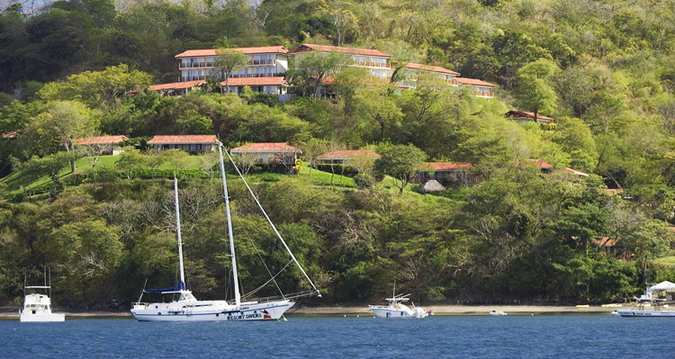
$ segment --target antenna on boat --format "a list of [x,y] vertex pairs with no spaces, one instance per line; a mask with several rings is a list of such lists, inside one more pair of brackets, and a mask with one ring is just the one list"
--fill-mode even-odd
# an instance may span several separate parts
[[230,251],[232,267],[232,271],[234,286],[235,303],[238,307],[241,302],[241,298],[238,279],[238,273],[234,243],[232,223],[228,189],[224,166],[223,152],[222,147],[224,146],[220,143],[218,147],[219,155],[219,164],[223,187],[223,195],[225,207],[225,213],[226,217]]
[[184,268],[183,259],[182,245],[181,226],[180,213],[178,191],[178,185],[176,176],[174,176],[174,197],[175,201],[176,223],[176,233],[178,245],[179,262],[180,282],[180,290],[186,289],[185,282]]
[[[278,230],[254,193],[236,164],[230,154],[226,151],[229,160],[232,164],[235,170],[243,182],[248,191],[261,211],[273,230],[273,231],[280,240],[282,244],[290,256],[292,260],[297,266],[316,293],[318,297],[322,297],[321,293],[305,271],[288,246]],[[223,180],[225,180],[224,169],[221,146],[219,147],[221,164],[221,169]],[[229,221],[229,214],[228,219]]]

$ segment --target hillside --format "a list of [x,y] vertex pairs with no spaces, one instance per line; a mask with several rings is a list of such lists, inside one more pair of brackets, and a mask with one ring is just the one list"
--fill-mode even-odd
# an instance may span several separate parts
[[[464,303],[593,303],[624,300],[641,291],[646,282],[673,279],[675,206],[675,14],[669,2],[609,0],[598,1],[528,0],[363,1],[267,0],[252,8],[247,0],[179,5],[166,1],[138,2],[122,9],[110,0],[59,1],[30,17],[10,10],[0,13],[0,293],[0,305],[18,300],[25,270],[37,277],[43,264],[52,267],[58,297],[71,308],[122,308],[135,298],[145,279],[160,287],[176,279],[169,180],[179,177],[184,212],[188,282],[200,298],[222,297],[229,289],[227,250],[215,158],[211,153],[196,155],[153,147],[151,138],[160,135],[215,135],[228,150],[249,143],[289,144],[298,149],[298,161],[261,165],[239,158],[261,200],[310,273],[326,292],[322,303],[362,303],[385,294],[394,280],[418,301]],[[242,259],[241,280],[254,286],[269,277],[260,267],[257,247],[270,268],[282,269],[287,260],[252,204],[244,197],[241,181],[231,175],[237,237]],[[260,65],[232,49],[280,45],[289,59],[275,95],[260,86],[243,86],[232,93],[221,81],[223,72]],[[220,56],[215,70],[186,95],[153,90],[152,84],[178,81],[179,71],[175,55],[189,49],[211,49]],[[378,53],[382,62],[346,62],[345,57],[317,55],[298,60],[293,53],[303,43],[340,52]],[[125,136],[118,155],[101,155],[100,147],[83,145],[81,140],[101,135]],[[397,76],[410,66],[443,70],[450,78],[417,76],[413,87]],[[497,85],[489,97],[457,83],[459,76]],[[375,154],[338,163],[320,159],[321,154],[350,152]],[[305,288],[298,273],[289,272],[279,279],[289,291]],[[428,178],[443,182],[434,194],[419,193]],[[530,119],[505,116],[511,110],[530,114]],[[372,76],[375,67],[388,71],[382,77]],[[236,65],[223,65],[228,56]]]

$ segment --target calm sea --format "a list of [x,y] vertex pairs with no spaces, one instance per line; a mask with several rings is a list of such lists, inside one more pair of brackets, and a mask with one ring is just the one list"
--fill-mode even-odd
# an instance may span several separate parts
[[434,317],[423,320],[409,320],[399,321],[368,318],[316,317],[290,317],[287,322],[155,323],[139,323],[132,320],[73,320],[59,324],[21,324],[15,321],[0,321],[0,358],[273,358],[529,358],[675,358],[675,319],[661,318],[620,318],[608,315],[559,315],[555,316],[463,317]]

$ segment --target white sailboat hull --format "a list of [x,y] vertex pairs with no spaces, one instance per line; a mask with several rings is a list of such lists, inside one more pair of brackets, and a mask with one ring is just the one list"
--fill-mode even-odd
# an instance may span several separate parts
[[29,311],[23,311],[20,315],[20,322],[31,323],[59,322],[65,322],[65,313],[42,313],[38,312],[34,314]]
[[675,318],[675,311],[666,311],[654,310],[636,309],[631,310],[621,310],[617,311],[617,314],[622,317],[671,317]]
[[191,303],[191,307],[186,303],[175,302],[171,303],[158,303],[136,304],[131,311],[134,318],[139,321],[156,322],[165,322],[169,321],[178,322],[232,321],[252,321],[277,320],[281,318],[285,312],[291,308],[295,303],[288,300],[280,300],[261,303],[255,302],[243,303],[239,306],[229,304],[223,305],[217,305],[198,304],[201,302]]

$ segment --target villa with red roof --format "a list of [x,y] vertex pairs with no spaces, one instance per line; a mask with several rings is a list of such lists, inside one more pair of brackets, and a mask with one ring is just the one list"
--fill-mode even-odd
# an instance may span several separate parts
[[128,140],[127,136],[121,135],[108,135],[104,136],[97,136],[75,139],[75,145],[81,148],[85,148],[101,155],[115,155],[119,154],[123,151],[121,146],[123,142]]
[[194,154],[215,151],[220,142],[215,135],[156,135],[150,139],[147,143],[149,147],[157,151],[176,149],[182,150]]
[[450,185],[466,185],[476,183],[480,178],[478,174],[471,171],[474,167],[473,164],[465,162],[424,162],[419,167],[417,171],[416,178],[417,181],[423,184],[434,179],[445,186]]
[[298,148],[291,145],[285,142],[266,142],[264,143],[250,143],[231,149],[230,152],[233,156],[244,162],[248,162],[255,165],[268,166],[277,166],[290,167],[295,166],[298,156],[302,151]]

